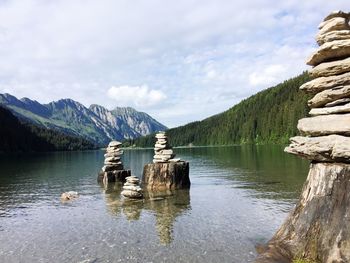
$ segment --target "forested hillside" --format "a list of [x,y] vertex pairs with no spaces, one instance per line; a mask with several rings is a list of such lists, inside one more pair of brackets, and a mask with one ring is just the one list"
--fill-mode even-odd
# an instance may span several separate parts
[[68,136],[53,130],[22,123],[7,109],[0,107],[0,152],[20,152],[35,151],[40,152],[45,151],[68,150],[82,150],[95,148],[96,146],[90,142],[84,139],[76,137]]
[[[288,80],[276,86],[260,92],[246,99],[223,113],[213,116],[201,121],[190,123],[186,125],[168,130],[169,141],[174,146],[180,146],[193,145],[197,146],[208,145],[226,145],[244,143],[287,143],[289,138],[297,134],[296,128],[298,119],[306,116],[308,111],[307,104],[308,96],[299,90],[299,86],[311,79],[306,72],[301,75]],[[150,135],[133,140],[125,141],[126,146],[134,145],[140,147],[152,146],[154,143],[154,135]]]

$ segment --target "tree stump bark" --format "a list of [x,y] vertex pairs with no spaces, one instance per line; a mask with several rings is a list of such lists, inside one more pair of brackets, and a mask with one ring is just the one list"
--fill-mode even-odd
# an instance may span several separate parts
[[126,180],[125,178],[132,175],[130,170],[113,170],[115,171],[102,172],[104,171],[99,172],[97,179],[98,182],[125,182]]
[[259,256],[256,262],[262,263],[273,262],[290,262],[291,258],[302,257],[308,258],[318,262],[331,263],[350,262],[350,165],[339,163],[311,163],[308,177],[304,185],[300,199],[295,208],[281,227],[268,244],[266,251]]
[[178,162],[172,162],[156,163],[146,164],[144,167],[142,181],[143,185],[149,190],[157,190],[159,191],[169,189],[182,189],[189,188],[191,183],[190,184],[189,171],[189,163],[184,161]]

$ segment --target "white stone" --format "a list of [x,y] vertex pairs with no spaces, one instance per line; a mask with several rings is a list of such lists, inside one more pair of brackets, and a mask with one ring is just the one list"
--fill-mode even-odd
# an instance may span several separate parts
[[308,105],[312,108],[319,107],[321,107],[329,103],[340,99],[349,97],[350,95],[350,85],[346,86],[341,86],[325,90],[317,94],[311,99],[308,101]]
[[331,107],[319,108],[313,108],[309,113],[311,116],[320,115],[336,114],[343,113],[350,113],[350,103],[344,105]]

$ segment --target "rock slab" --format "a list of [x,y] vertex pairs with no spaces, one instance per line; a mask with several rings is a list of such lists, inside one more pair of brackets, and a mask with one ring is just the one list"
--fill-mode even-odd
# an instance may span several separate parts
[[157,163],[146,164],[144,167],[142,181],[143,185],[149,190],[153,190],[160,191],[170,189],[185,189],[190,187],[189,168],[189,163],[185,161],[181,161],[177,162],[173,162]]

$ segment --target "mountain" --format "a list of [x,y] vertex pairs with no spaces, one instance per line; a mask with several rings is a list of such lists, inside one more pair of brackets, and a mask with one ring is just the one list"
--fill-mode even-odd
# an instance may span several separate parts
[[56,131],[40,127],[30,124],[22,124],[7,108],[0,107],[0,152],[21,152],[34,151],[39,152],[46,151],[69,150],[83,150],[96,148],[96,145],[84,139],[65,135]]
[[167,127],[158,122],[146,113],[139,112],[131,108],[117,108],[111,111],[99,105],[92,105],[88,108],[80,103],[70,99],[63,99],[46,104],[40,104],[39,102],[31,100],[27,98],[18,99],[10,94],[0,94],[0,103],[9,109],[22,121],[35,124],[47,128],[54,129],[69,135],[80,136],[84,138],[100,145],[104,145],[111,140],[120,140],[136,138],[160,130],[165,130]]
[[[287,143],[289,138],[297,134],[297,121],[308,114],[307,101],[310,98],[303,92],[299,91],[299,87],[310,79],[307,73],[303,73],[276,86],[262,91],[242,101],[228,110],[222,113],[208,118],[204,120],[195,122],[179,127],[168,130],[169,142],[174,146],[201,145],[228,145],[246,143],[277,143],[282,144]],[[132,145],[140,147],[149,147],[154,145],[155,140],[154,135],[150,135],[133,140],[129,140],[125,142],[125,146]]]

